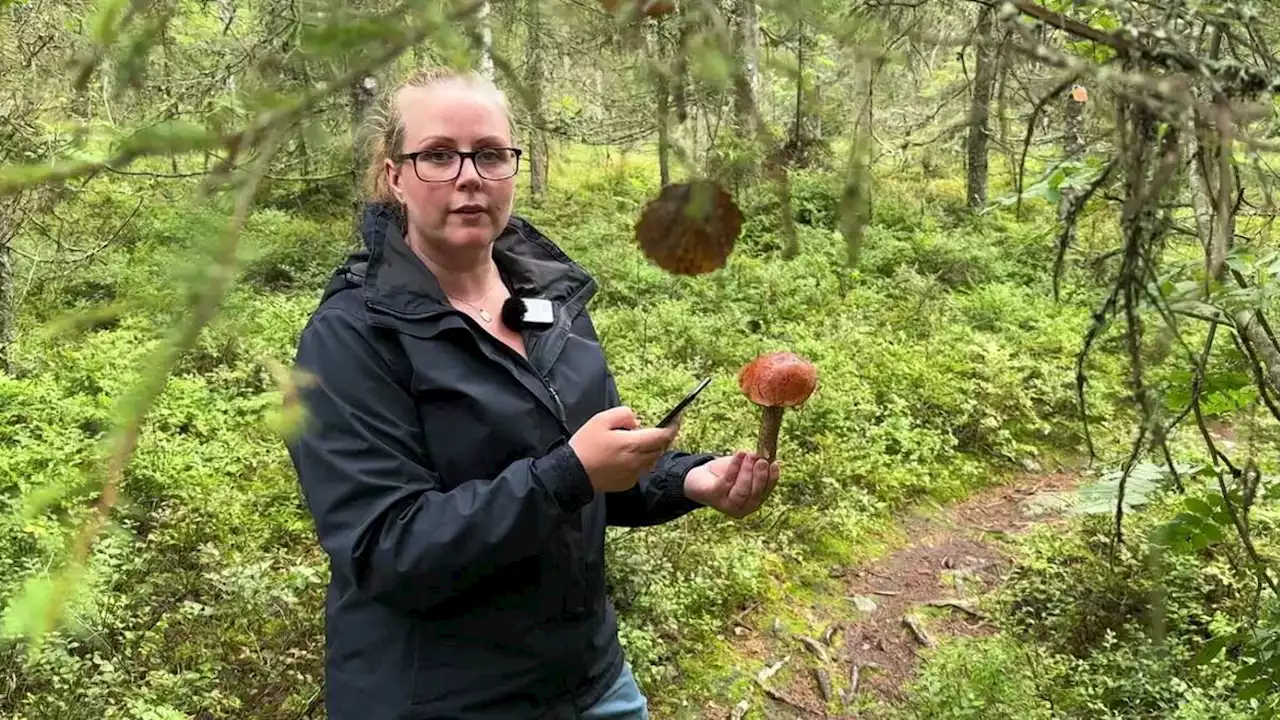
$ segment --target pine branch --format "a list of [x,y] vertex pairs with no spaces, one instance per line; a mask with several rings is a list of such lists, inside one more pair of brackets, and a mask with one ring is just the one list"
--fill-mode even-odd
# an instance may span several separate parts
[[[389,38],[344,73],[313,89],[309,89],[282,107],[264,113],[243,129],[221,137],[204,132],[183,134],[172,137],[143,137],[143,141],[127,143],[111,157],[103,160],[71,161],[52,165],[40,164],[12,166],[0,169],[0,196],[10,195],[29,187],[47,183],[54,183],[102,171],[108,168],[126,166],[136,159],[167,152],[173,153],[226,149],[232,158],[251,148],[264,137],[290,125],[324,99],[349,87],[351,83],[392,61],[410,47],[448,24],[471,17],[483,3],[477,0],[451,13],[442,21],[428,20],[417,26],[412,26],[398,38]],[[388,18],[403,18],[408,6],[402,5],[386,14]]]

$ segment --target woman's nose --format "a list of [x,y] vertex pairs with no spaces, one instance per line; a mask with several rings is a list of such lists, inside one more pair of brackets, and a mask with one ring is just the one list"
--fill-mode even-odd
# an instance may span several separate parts
[[460,159],[461,165],[459,169],[459,174],[455,181],[457,185],[469,184],[470,185],[476,185],[480,184],[481,178],[478,173],[474,158],[470,157],[464,157]]

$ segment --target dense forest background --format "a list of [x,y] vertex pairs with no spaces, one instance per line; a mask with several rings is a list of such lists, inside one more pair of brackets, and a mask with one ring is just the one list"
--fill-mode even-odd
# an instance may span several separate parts
[[[816,636],[805,610],[832,594],[831,573],[883,552],[901,513],[1053,470],[1078,476],[1064,520],[1009,542],[1015,565],[999,588],[981,598],[989,633],[922,646],[920,670],[890,698],[854,692],[855,674],[827,676],[827,714],[887,718],[1261,718],[1280,710],[1279,491],[1280,349],[1273,326],[1280,259],[1272,233],[1280,118],[1274,101],[1278,7],[1269,2],[995,2],[948,0],[473,0],[469,2],[282,0],[0,0],[0,718],[322,718],[323,596],[327,572],[281,439],[302,415],[290,366],[295,340],[331,271],[355,245],[366,119],[379,94],[418,67],[446,64],[487,73],[510,95],[524,149],[517,208],[601,281],[593,311],[624,399],[652,422],[700,376],[717,378],[686,419],[680,445],[714,452],[753,446],[760,418],[733,378],[759,352],[787,348],[818,365],[818,393],[784,420],[780,450],[785,478],[763,511],[741,522],[700,512],[664,527],[610,533],[610,582],[627,650],[658,717],[776,717],[815,712],[773,697],[738,630],[744,621]],[[667,273],[642,252],[636,221],[664,186],[704,179],[724,187],[745,219],[725,267],[700,276]],[[795,661],[777,677],[808,682]]]

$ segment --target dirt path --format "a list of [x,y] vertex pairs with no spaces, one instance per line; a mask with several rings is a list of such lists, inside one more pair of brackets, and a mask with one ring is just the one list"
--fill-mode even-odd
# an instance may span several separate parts
[[737,652],[754,675],[755,695],[733,707],[705,707],[704,718],[854,718],[875,701],[894,703],[917,668],[920,650],[946,637],[985,635],[995,632],[978,605],[979,598],[1000,583],[1011,562],[1000,540],[1039,524],[1059,521],[1053,501],[1057,493],[1075,488],[1079,477],[1070,473],[1028,475],[1011,484],[992,488],[931,515],[918,514],[902,521],[902,545],[867,565],[832,571],[839,598],[826,598],[803,611],[812,632],[784,627],[776,618],[742,617],[734,629]]

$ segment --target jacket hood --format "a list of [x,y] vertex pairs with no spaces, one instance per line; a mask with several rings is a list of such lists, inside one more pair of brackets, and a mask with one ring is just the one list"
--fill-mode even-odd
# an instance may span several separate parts
[[[361,236],[366,250],[356,254],[368,256],[364,290],[366,302],[373,306],[403,314],[417,315],[450,310],[451,306],[443,292],[436,277],[411,249],[405,236],[403,215],[399,207],[388,203],[370,203],[365,206],[361,222]],[[545,298],[559,304],[585,304],[598,287],[589,274],[525,219],[513,215],[494,243],[493,258],[513,296]]]

